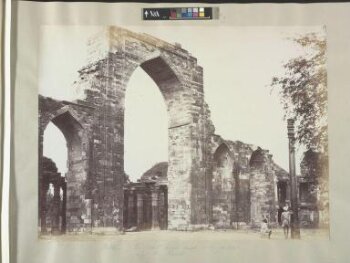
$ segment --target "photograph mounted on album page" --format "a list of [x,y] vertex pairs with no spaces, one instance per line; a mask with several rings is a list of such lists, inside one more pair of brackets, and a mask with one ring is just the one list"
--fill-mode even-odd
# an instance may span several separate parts
[[234,260],[253,263],[257,257],[264,262],[279,262],[281,257],[287,262],[345,262],[348,237],[344,237],[349,197],[345,187],[350,181],[345,174],[346,156],[337,157],[350,142],[342,139],[348,128],[349,117],[345,69],[349,67],[350,37],[346,27],[350,22],[350,3],[267,4],[145,3],[53,3],[19,1],[14,4],[12,59],[13,89],[13,168],[11,176],[11,210],[16,211],[10,219],[11,262],[101,262],[113,262],[117,257],[119,262],[179,262],[228,262]]

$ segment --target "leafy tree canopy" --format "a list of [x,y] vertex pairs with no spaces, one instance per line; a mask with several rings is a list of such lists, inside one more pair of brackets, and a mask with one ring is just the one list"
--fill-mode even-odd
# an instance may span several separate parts
[[291,59],[283,65],[284,71],[283,76],[275,76],[272,80],[272,88],[278,90],[281,102],[285,110],[284,119],[293,118],[296,122],[296,138],[299,143],[309,149],[312,148],[315,150],[326,153],[327,151],[327,121],[326,117],[327,111],[327,85],[326,62],[326,40],[324,36],[316,33],[310,33],[291,40],[302,48],[303,54],[297,57]]

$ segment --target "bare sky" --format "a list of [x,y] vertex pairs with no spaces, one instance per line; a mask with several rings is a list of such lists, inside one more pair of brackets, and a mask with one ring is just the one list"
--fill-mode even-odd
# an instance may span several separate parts
[[[283,119],[283,110],[276,91],[271,93],[270,83],[273,76],[283,73],[282,64],[292,57],[302,54],[302,50],[288,39],[308,32],[323,32],[323,27],[245,27],[159,26],[146,26],[144,27],[124,27],[133,31],[152,35],[171,43],[178,42],[195,57],[204,70],[204,80],[205,100],[209,105],[217,134],[226,139],[237,140],[257,145],[270,150],[276,163],[288,170],[288,147],[286,123]],[[128,86],[126,97],[125,136],[125,170],[132,180],[136,180],[155,163],[167,160],[167,116],[164,102],[156,85],[140,67],[133,75]],[[77,98],[77,94],[71,85],[79,77],[77,72],[86,62],[86,42],[89,36],[101,28],[86,26],[44,26],[42,30],[40,46],[40,71],[39,94],[59,99],[72,100]],[[44,145],[44,155],[53,158],[62,174],[66,171],[66,144],[62,134],[52,124],[45,130]],[[301,155],[299,151],[297,159],[297,167]]]

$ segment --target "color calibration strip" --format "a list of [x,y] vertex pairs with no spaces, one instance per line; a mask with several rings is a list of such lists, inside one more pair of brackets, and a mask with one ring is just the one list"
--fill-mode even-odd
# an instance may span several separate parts
[[143,16],[143,20],[208,20],[213,19],[212,16],[213,12],[211,7],[188,7],[184,8],[145,8],[142,10]]

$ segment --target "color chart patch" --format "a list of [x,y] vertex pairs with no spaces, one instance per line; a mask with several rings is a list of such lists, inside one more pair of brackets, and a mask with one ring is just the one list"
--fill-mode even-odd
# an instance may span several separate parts
[[143,20],[208,20],[213,19],[213,12],[211,7],[187,7],[185,8],[144,8],[142,11],[143,16]]

